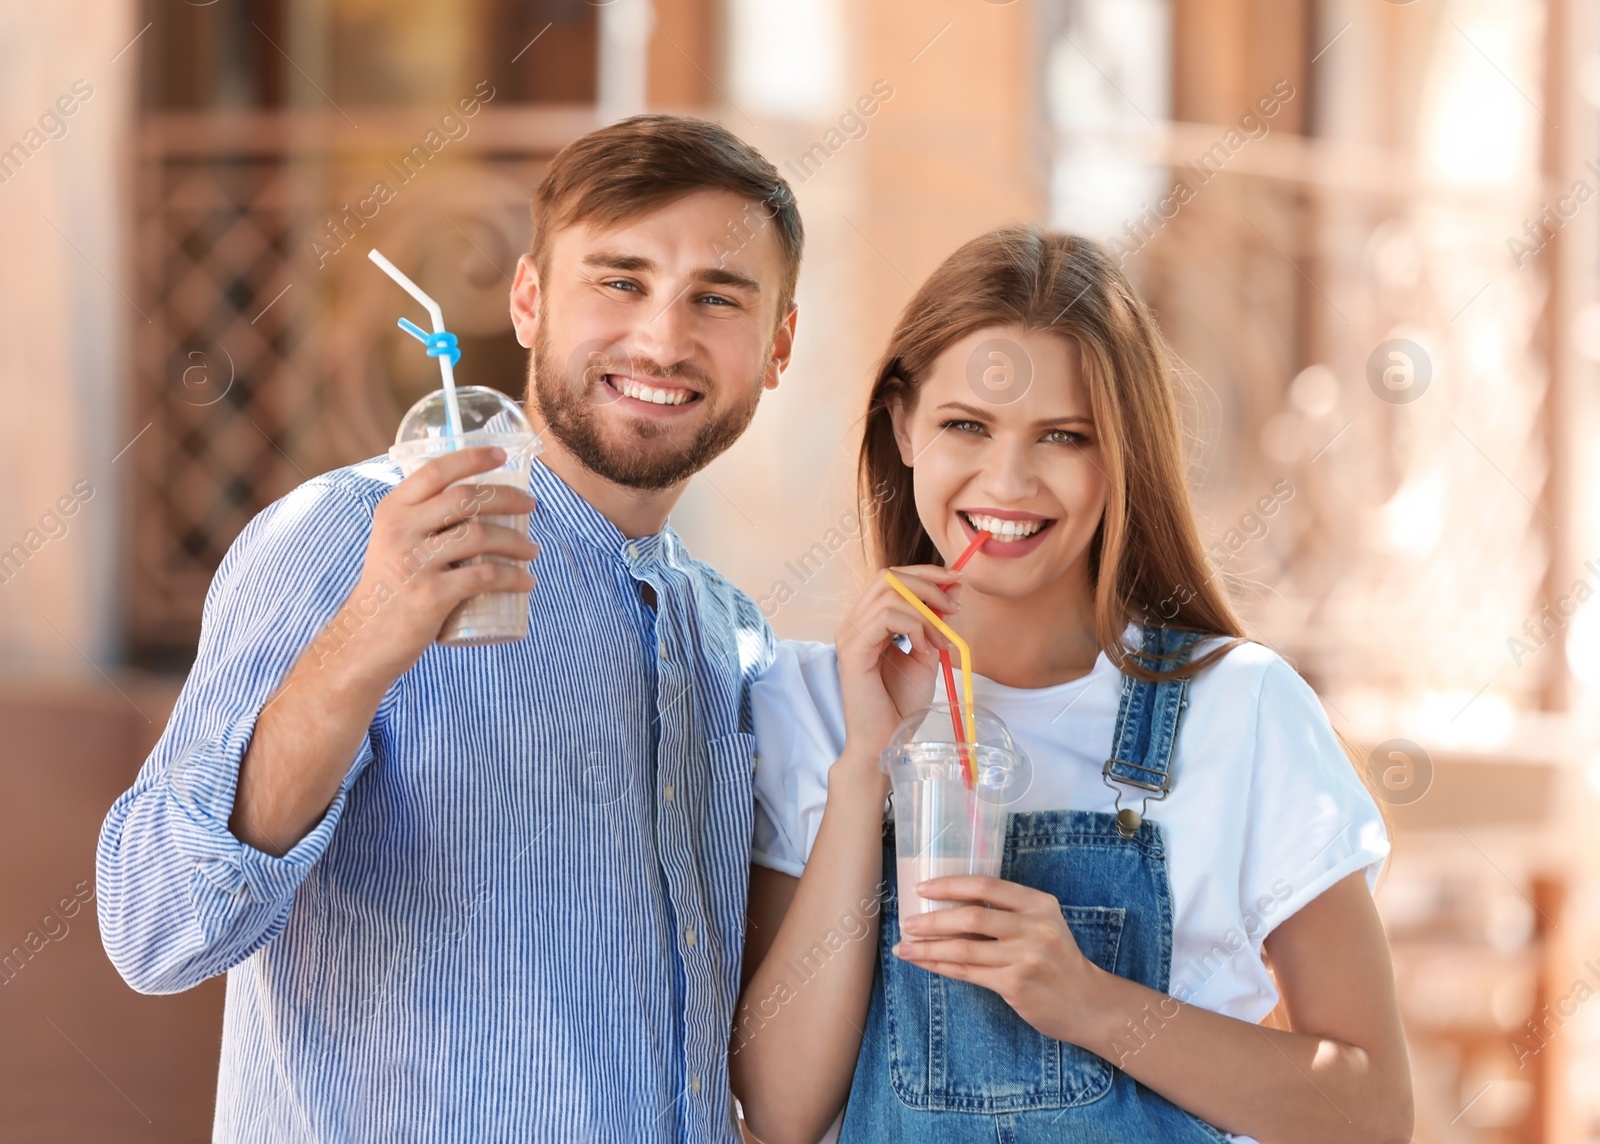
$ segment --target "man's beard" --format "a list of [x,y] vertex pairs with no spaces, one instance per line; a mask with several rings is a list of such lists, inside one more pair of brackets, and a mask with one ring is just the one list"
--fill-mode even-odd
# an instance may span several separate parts
[[[725,451],[739,438],[752,420],[760,398],[762,377],[771,348],[763,355],[763,370],[749,383],[750,398],[704,424],[692,440],[680,448],[669,440],[670,426],[644,418],[628,419],[617,427],[622,442],[605,441],[592,397],[598,388],[608,402],[619,399],[600,378],[617,362],[607,353],[591,354],[582,376],[570,377],[550,353],[548,322],[541,322],[536,337],[531,390],[551,433],[587,468],[608,481],[634,489],[652,491],[671,487],[688,479]],[[640,373],[667,381],[689,380],[708,402],[716,389],[707,377],[681,365],[668,368],[652,361],[630,356],[617,372]]]

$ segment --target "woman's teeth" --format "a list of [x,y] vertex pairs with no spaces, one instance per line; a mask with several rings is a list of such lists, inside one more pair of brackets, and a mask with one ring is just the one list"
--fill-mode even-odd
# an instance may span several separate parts
[[975,531],[988,531],[995,539],[1003,542],[1020,540],[1034,535],[1052,521],[1046,520],[1035,520],[1027,521],[1007,520],[979,514],[963,513],[962,515]]
[[617,378],[613,377],[613,386],[625,396],[644,402],[662,405],[681,405],[690,400],[694,395],[692,391],[681,389],[660,389],[644,385],[630,378]]

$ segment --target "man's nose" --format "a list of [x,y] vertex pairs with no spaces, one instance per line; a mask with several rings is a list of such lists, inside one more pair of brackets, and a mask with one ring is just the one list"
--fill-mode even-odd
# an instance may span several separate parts
[[640,324],[633,332],[632,342],[640,355],[654,360],[664,367],[670,367],[692,356],[693,344],[692,315],[690,311],[689,290],[685,288],[667,296],[664,304],[647,312]]

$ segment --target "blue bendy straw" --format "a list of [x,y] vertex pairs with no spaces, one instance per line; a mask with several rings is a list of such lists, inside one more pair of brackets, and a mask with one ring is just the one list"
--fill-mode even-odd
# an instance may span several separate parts
[[398,326],[419,341],[423,343],[429,356],[449,356],[453,365],[458,364],[461,356],[456,335],[447,331],[430,334],[405,317],[400,317],[397,321]]
[[[433,327],[433,334],[427,334],[419,327],[404,318],[399,319],[399,326],[423,342],[429,355],[438,358],[447,408],[448,425],[452,439],[463,437],[463,431],[452,369],[460,356],[455,337],[445,327],[440,306],[378,250],[374,248],[367,253],[369,258],[428,311]],[[452,440],[452,448],[460,447]]]

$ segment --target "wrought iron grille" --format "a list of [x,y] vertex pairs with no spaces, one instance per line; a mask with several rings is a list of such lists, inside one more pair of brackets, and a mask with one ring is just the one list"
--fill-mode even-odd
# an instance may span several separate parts
[[182,666],[194,654],[206,587],[228,547],[254,513],[316,473],[384,451],[405,408],[437,384],[436,372],[393,325],[413,305],[364,258],[376,244],[438,297],[463,347],[459,379],[522,394],[525,358],[511,334],[505,294],[518,256],[528,245],[527,199],[550,154],[595,123],[591,109],[484,108],[468,122],[470,131],[433,152],[424,142],[439,116],[365,113],[358,133],[338,116],[292,112],[151,115],[138,140],[136,278],[141,304],[153,321],[140,332],[131,438],[135,433],[127,606],[131,656],[145,666]]

